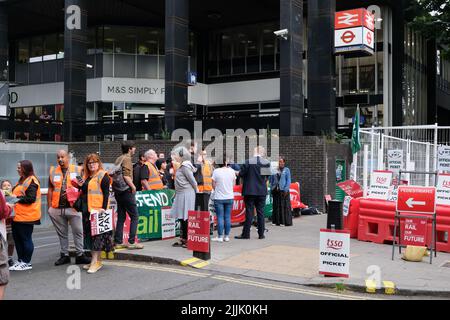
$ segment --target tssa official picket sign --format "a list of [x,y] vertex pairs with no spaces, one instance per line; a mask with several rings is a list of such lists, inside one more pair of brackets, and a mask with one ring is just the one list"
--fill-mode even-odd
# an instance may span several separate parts
[[438,179],[436,194],[436,204],[441,205],[445,205],[450,206],[450,174],[439,174]]
[[320,249],[319,270],[319,274],[338,277],[349,277],[350,253],[350,231],[346,230],[340,230],[320,229]]
[[393,172],[389,171],[373,171],[371,176],[370,185],[368,196],[368,198],[374,199],[387,200],[389,196],[390,187],[392,182]]

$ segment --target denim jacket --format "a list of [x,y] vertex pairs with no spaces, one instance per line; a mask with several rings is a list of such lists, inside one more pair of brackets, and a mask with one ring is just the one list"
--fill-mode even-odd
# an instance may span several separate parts
[[291,183],[291,176],[289,168],[285,167],[281,173],[279,180],[277,174],[271,176],[270,179],[270,186],[271,190],[275,190],[275,189],[278,184],[280,191],[289,192],[289,188]]

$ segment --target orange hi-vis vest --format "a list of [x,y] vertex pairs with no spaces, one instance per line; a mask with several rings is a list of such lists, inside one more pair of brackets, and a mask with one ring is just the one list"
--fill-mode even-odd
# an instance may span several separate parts
[[[103,193],[101,189],[101,184],[104,177],[107,174],[105,170],[100,170],[97,174],[93,176],[89,182],[88,187],[87,199],[88,209],[89,212],[92,212],[92,210],[98,210],[102,209],[103,205]],[[109,202],[108,205],[109,207]]]
[[35,176],[30,176],[24,180],[22,184],[17,183],[15,189],[14,187],[13,194],[18,197],[24,196],[28,188],[32,182],[38,185],[37,193],[35,202],[30,204],[23,204],[17,203],[14,209],[15,211],[14,222],[32,222],[40,220],[41,216],[41,193],[40,184],[38,180]]
[[[50,175],[49,173],[50,180],[53,186],[53,193],[51,201],[51,208],[59,208],[59,203],[61,192],[64,177],[60,166],[54,167],[52,166],[50,169]],[[81,168],[77,166],[73,165],[69,165],[66,174],[66,188],[70,188],[72,179],[76,178],[77,175],[81,176]]]
[[162,182],[160,177],[159,172],[155,166],[151,163],[149,162],[144,163],[147,165],[149,172],[149,177],[148,181],[150,189],[153,190],[160,190],[164,188],[164,186]]
[[205,163],[201,165],[203,180],[203,184],[198,186],[199,192],[210,192],[213,190],[212,183],[212,179],[213,169],[211,164],[207,161],[205,161]]

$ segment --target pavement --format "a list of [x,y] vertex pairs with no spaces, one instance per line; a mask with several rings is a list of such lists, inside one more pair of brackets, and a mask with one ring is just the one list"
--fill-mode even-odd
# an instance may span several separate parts
[[[231,274],[308,286],[336,288],[336,284],[355,291],[365,291],[365,280],[379,273],[381,281],[393,281],[396,287],[396,295],[426,295],[450,297],[450,254],[438,252],[436,258],[433,257],[433,264],[429,264],[429,258],[425,256],[422,262],[409,262],[402,260],[397,249],[395,259],[391,260],[392,246],[359,241],[355,239],[351,239],[350,278],[325,277],[318,274],[319,256],[319,229],[326,226],[327,215],[318,215],[314,216],[303,216],[294,219],[294,225],[289,227],[275,226],[266,221],[267,234],[265,239],[259,241],[256,228],[252,227],[251,240],[238,240],[233,237],[241,233],[242,226],[233,227],[231,233],[231,241],[222,243],[211,242],[211,258],[208,262],[198,261],[192,264],[197,268]],[[171,247],[176,239],[143,241],[145,248],[141,250],[122,250],[116,251],[116,259],[160,263],[178,265],[193,257],[192,252],[180,247]]]

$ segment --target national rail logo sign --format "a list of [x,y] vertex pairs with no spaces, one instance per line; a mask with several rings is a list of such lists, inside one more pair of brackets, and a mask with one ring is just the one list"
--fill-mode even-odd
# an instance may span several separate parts
[[375,19],[374,15],[365,9],[355,9],[335,13],[335,53],[358,52],[363,52],[373,54],[375,42],[375,36],[374,32],[375,26]]

